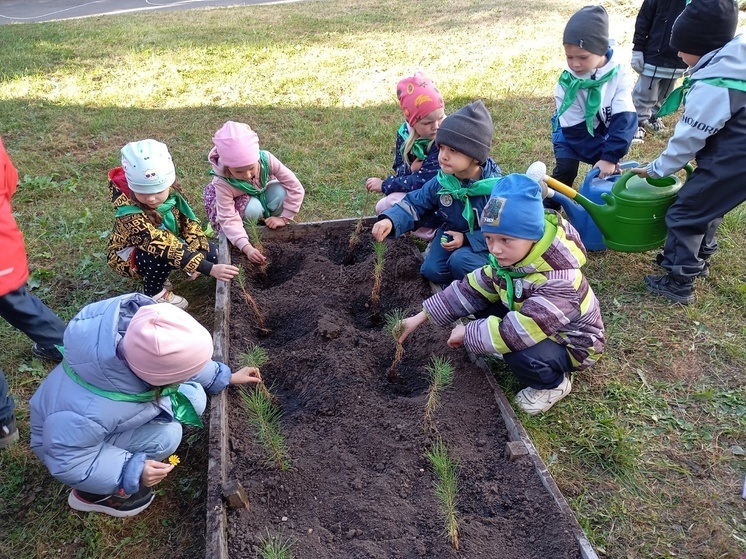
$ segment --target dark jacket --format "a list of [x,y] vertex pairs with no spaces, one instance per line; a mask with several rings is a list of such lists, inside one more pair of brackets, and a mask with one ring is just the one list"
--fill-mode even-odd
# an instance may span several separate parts
[[426,182],[435,177],[440,169],[440,165],[438,159],[439,149],[435,143],[431,143],[428,154],[420,169],[416,172],[412,172],[409,161],[405,161],[402,155],[401,151],[404,144],[404,138],[398,132],[395,147],[395,158],[392,167],[395,173],[382,181],[381,189],[383,194],[386,195],[396,192],[409,192],[420,189]]
[[688,66],[677,56],[677,51],[670,46],[670,40],[673,23],[686,6],[686,0],[644,0],[636,19],[633,41],[633,51],[643,51],[645,63],[655,66],[684,69]]

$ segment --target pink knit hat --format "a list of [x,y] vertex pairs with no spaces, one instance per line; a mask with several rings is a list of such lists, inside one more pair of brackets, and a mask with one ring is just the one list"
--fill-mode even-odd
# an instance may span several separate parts
[[163,386],[186,381],[204,368],[212,358],[213,346],[211,334],[189,314],[175,306],[167,303],[160,303],[140,307],[134,315],[120,343],[120,349],[131,370],[144,381],[154,386]]
[[230,168],[245,167],[253,164],[259,161],[259,144],[258,135],[247,124],[231,121],[227,121],[216,133],[213,137],[213,141],[219,156],[219,160],[222,165]]
[[444,102],[441,95],[431,80],[425,76],[422,72],[417,72],[413,76],[402,79],[397,86],[397,96],[402,111],[406,121],[411,126],[434,111],[440,108],[444,108]]

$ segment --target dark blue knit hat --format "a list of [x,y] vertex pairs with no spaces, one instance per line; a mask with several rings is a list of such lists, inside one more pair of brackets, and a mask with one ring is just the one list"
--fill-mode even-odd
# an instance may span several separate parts
[[688,4],[674,22],[670,42],[671,47],[683,53],[699,56],[720,48],[734,38],[738,23],[739,12],[736,0],[695,0]]
[[524,174],[510,174],[499,180],[493,188],[491,195],[482,213],[481,222],[481,229],[483,233],[501,234],[522,239],[537,241],[543,237],[545,226],[541,189],[539,183]]

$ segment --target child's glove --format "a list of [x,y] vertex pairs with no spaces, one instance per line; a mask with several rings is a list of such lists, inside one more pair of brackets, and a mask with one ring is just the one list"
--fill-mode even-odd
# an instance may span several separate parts
[[632,51],[631,66],[637,73],[642,74],[644,69],[644,56],[642,51]]

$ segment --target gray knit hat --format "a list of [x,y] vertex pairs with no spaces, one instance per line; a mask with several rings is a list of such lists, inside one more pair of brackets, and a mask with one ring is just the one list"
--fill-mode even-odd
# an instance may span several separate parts
[[609,46],[608,16],[606,10],[601,6],[585,6],[573,14],[567,22],[563,35],[563,44],[575,45],[592,53],[601,56],[605,55]]
[[438,129],[435,139],[437,145],[443,144],[469,156],[483,164],[488,159],[494,131],[491,114],[480,99],[463,107],[445,118]]

